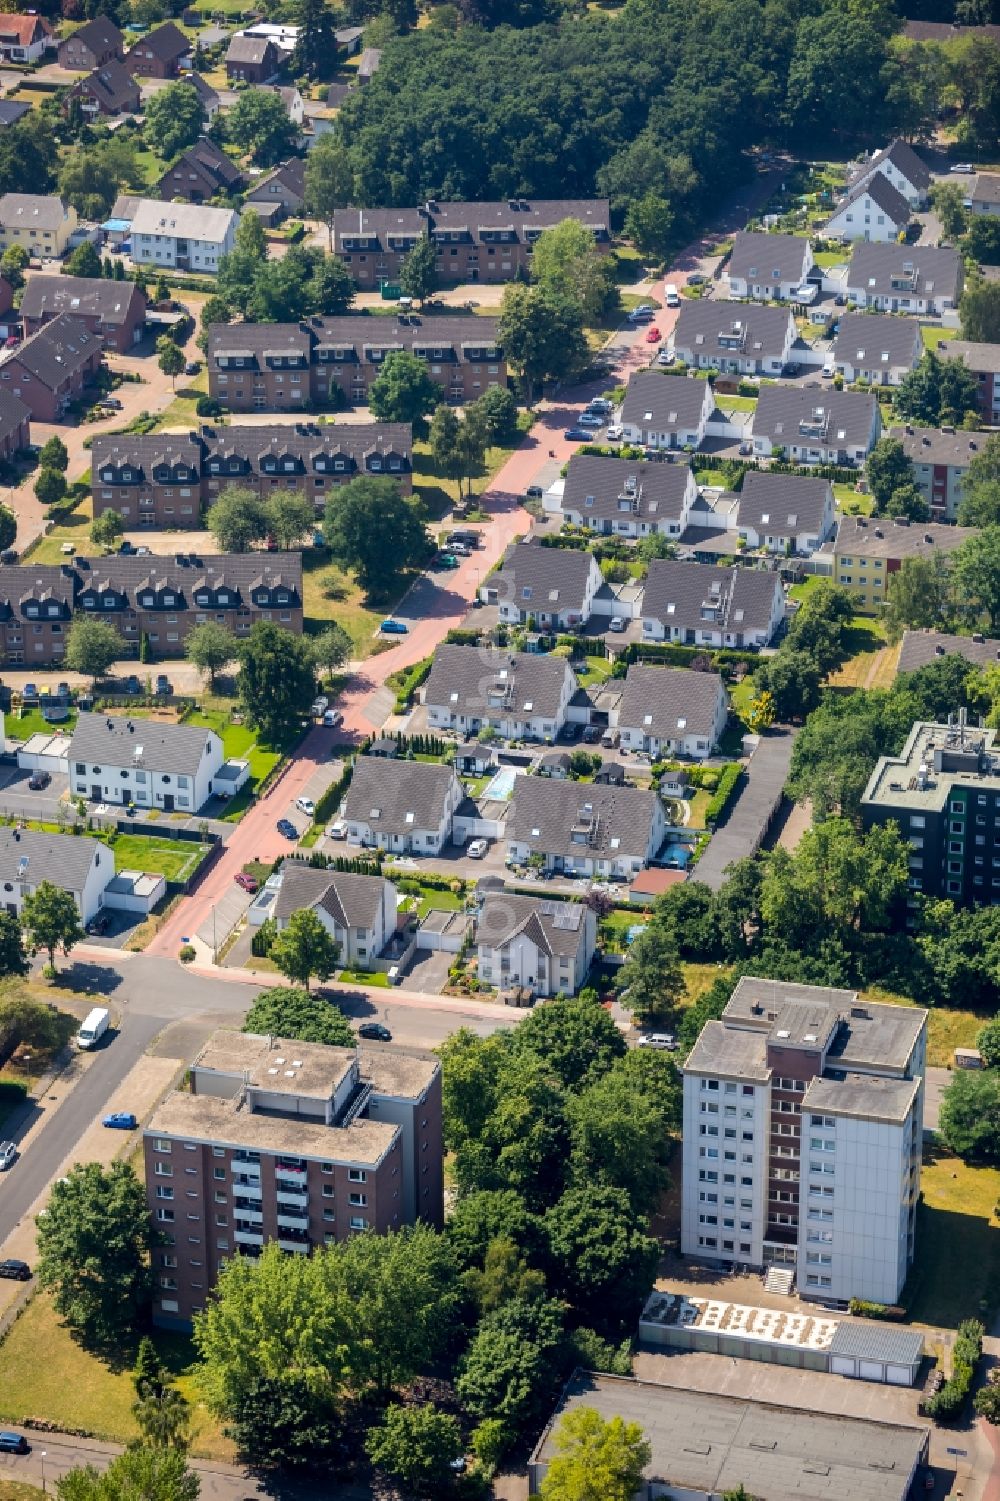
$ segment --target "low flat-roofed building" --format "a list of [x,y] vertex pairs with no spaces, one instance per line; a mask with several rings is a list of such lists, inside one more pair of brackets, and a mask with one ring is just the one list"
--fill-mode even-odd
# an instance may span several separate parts
[[617,1416],[640,1427],[652,1448],[646,1474],[649,1496],[683,1497],[685,1501],[715,1501],[721,1494],[744,1486],[748,1495],[771,1501],[906,1501],[928,1454],[929,1429],[823,1413],[709,1393],[692,1391],[626,1378],[577,1371],[564,1390],[559,1403],[528,1462],[530,1494],[537,1495],[555,1451],[554,1435],[559,1419],[567,1412],[583,1407],[596,1409],[607,1421]]

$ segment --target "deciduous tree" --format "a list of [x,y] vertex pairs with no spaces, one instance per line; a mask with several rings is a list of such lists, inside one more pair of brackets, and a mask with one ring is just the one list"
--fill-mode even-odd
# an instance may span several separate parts
[[960,307],[961,332],[963,339],[974,342],[994,343],[1000,341],[1000,283],[990,282],[978,278],[970,280],[961,298]]
[[214,690],[217,673],[229,663],[236,660],[238,653],[238,641],[234,634],[224,626],[216,622],[208,621],[191,629],[184,641],[185,656],[202,672],[208,674],[209,688]]
[[309,638],[309,642],[316,669],[321,674],[334,675],[340,667],[349,660],[353,650],[353,643],[351,638],[343,627],[334,622],[316,635]]
[[674,942],[668,931],[652,921],[636,938],[629,948],[625,963],[619,971],[617,986],[619,995],[636,1017],[644,1022],[653,1017],[667,1017],[672,1014],[685,988],[684,979]]
[[963,477],[958,519],[961,525],[984,527],[1000,525],[1000,435],[993,435],[987,438],[969,465]]
[[562,1306],[553,1300],[517,1300],[506,1303],[482,1319],[459,1367],[456,1388],[461,1401],[474,1419],[499,1419],[509,1433],[524,1432],[547,1413],[562,1368],[563,1316]]
[[645,1472],[653,1452],[639,1424],[616,1417],[607,1420],[595,1409],[584,1405],[567,1411],[560,1419],[552,1436],[555,1453],[550,1460],[540,1491],[541,1501],[630,1501],[643,1488]]
[[586,323],[594,324],[617,304],[618,295],[609,260],[597,247],[592,230],[575,218],[568,218],[542,232],[535,243],[531,261],[532,280],[557,300],[576,305]]
[[356,1047],[356,1037],[349,1023],[341,1011],[328,1000],[303,989],[286,986],[274,986],[258,993],[244,1021],[243,1031],[299,1041],[344,1047]]
[[430,552],[430,540],[417,505],[409,498],[403,497],[396,482],[383,476],[361,476],[338,488],[328,499],[323,533],[335,560],[355,573],[361,588],[372,597],[384,596],[402,571],[420,565]]
[[69,461],[68,451],[64,442],[57,434],[53,434],[42,447],[39,454],[39,465],[43,468],[49,468],[65,474],[67,470]]
[[69,1471],[57,1481],[58,1501],[125,1501],[141,1497],[143,1501],[197,1501],[202,1486],[198,1475],[188,1470],[185,1455],[174,1449],[133,1445],[114,1458],[102,1473],[90,1464]]
[[590,1323],[615,1326],[636,1316],[651,1285],[660,1251],[656,1240],[645,1233],[645,1220],[635,1210],[626,1191],[592,1179],[568,1190],[546,1214],[545,1227],[549,1244],[549,1263],[552,1285]]
[[229,137],[242,151],[250,153],[257,165],[264,167],[273,165],[285,158],[294,147],[295,128],[279,95],[260,88],[250,88],[239,95],[236,103],[226,117],[225,125]]
[[195,143],[201,134],[205,123],[205,109],[197,90],[189,83],[178,81],[169,83],[145,101],[143,133],[147,142],[155,152],[168,161]]
[[184,354],[171,337],[164,335],[157,340],[157,364],[161,372],[171,378],[172,388],[176,388],[176,377],[183,372],[185,365]]
[[111,665],[121,654],[123,649],[121,639],[114,627],[106,621],[77,617],[71,625],[66,638],[65,664],[70,670],[89,676],[95,682],[106,674]]
[[41,468],[33,486],[36,497],[43,506],[50,507],[56,506],[65,496],[67,487],[64,475],[54,468]]
[[381,421],[388,422],[411,423],[414,437],[423,438],[427,436],[427,417],[443,399],[443,390],[429,375],[426,364],[408,351],[393,351],[386,357],[378,375],[369,388],[369,404],[372,414]]
[[1000,1070],[990,1069],[980,1071],[957,1069],[943,1095],[939,1118],[939,1135],[949,1149],[970,1162],[1000,1163]]
[[292,491],[284,492],[279,491],[267,498],[265,510],[269,536],[273,537],[281,550],[289,550],[302,542],[303,538],[312,532],[316,524],[315,506],[309,497],[299,492]]
[[403,294],[418,301],[422,304],[432,296],[438,285],[437,254],[436,243],[426,234],[418,237],[402,264],[400,275],[400,286]]
[[112,508],[105,511],[95,518],[90,527],[90,539],[94,544],[104,547],[111,547],[124,535],[125,529],[124,518],[120,512]]
[[308,993],[313,975],[321,981],[328,979],[336,967],[340,946],[310,907],[292,913],[287,924],[278,934],[271,948],[269,957],[275,965],[291,982],[301,984]]
[[557,999],[530,1012],[514,1034],[516,1051],[531,1053],[545,1061],[563,1086],[574,1089],[582,1085],[589,1077],[606,1073],[615,1060],[624,1057],[627,1050],[621,1033],[611,1017],[595,1000],[576,997]]
[[60,948],[65,956],[84,936],[76,903],[71,892],[47,880],[42,880],[31,894],[24,897],[21,912],[21,923],[32,947],[46,950],[49,955],[49,967],[53,969],[56,948]]
[[903,485],[912,483],[914,475],[913,467],[900,441],[891,437],[881,437],[873,448],[866,462],[865,475],[877,509],[884,510],[894,492]]
[[315,694],[315,677],[308,642],[270,622],[258,622],[240,645],[240,668],[237,680],[237,691],[241,702],[252,723],[261,730],[266,740],[276,742],[306,714]]
[[256,542],[262,541],[267,536],[269,520],[267,503],[254,491],[246,487],[231,485],[226,487],[208,509],[205,522],[221,552],[249,552]]
[[463,1447],[460,1427],[454,1415],[438,1411],[430,1403],[418,1406],[391,1405],[380,1424],[368,1430],[364,1446],[373,1464],[397,1480],[416,1496],[434,1498],[449,1490],[453,1476],[451,1465],[461,1455]]
[[583,329],[583,317],[579,305],[553,292],[549,286],[527,287],[513,283],[505,290],[499,321],[499,336],[508,364],[520,375],[527,403],[531,404],[540,385],[547,379],[560,379],[583,370],[587,365],[589,353]]
[[372,1388],[382,1401],[412,1381],[419,1372],[428,1368],[447,1345],[458,1303],[457,1271],[448,1240],[425,1224],[419,1224],[386,1234],[355,1236],[342,1247],[339,1258],[353,1312],[350,1357],[351,1380],[357,1389]]
[[339,132],[335,129],[320,138],[307,157],[305,172],[305,203],[310,214],[321,221],[328,229],[329,249],[333,255],[333,225],[336,212],[349,206],[355,194],[355,173],[350,157]]

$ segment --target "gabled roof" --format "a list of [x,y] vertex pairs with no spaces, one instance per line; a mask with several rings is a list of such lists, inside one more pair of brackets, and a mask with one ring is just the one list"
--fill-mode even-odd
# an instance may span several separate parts
[[51,33],[47,22],[33,12],[28,14],[0,13],[0,39],[9,44],[11,42],[22,47],[31,45]]
[[818,534],[822,529],[831,492],[830,482],[821,478],[781,474],[765,471],[747,470],[739,496],[738,525],[771,535],[792,537],[803,533]]
[[845,211],[867,195],[898,230],[909,224],[912,213],[909,203],[881,172],[877,172],[872,176],[863,180],[837,205],[828,223],[839,217]]
[[966,469],[976,457],[982,453],[989,435],[960,429],[947,431],[941,428],[916,426],[908,423],[890,428],[889,436],[900,442],[907,457],[914,464],[945,466]]
[[155,773],[195,775],[207,751],[213,744],[221,750],[221,742],[214,732],[201,727],[162,723],[142,719],[81,712],[72,737],[69,754],[70,761],[90,765],[120,768],[130,768],[138,764]]
[[219,105],[219,95],[199,72],[192,71],[182,74],[178,81],[182,82],[194,88],[206,105]]
[[5,389],[0,389],[0,440],[5,440],[15,433],[23,422],[30,419],[30,410],[20,399]]
[[[731,568],[670,559],[657,559],[650,563],[643,598],[642,617],[684,629],[712,628],[725,632],[759,632],[768,630],[774,612],[775,596],[781,592],[780,579],[770,570],[736,567]],[[714,619],[708,621],[701,612],[708,602],[714,607]]]
[[424,705],[442,708],[452,714],[478,717],[488,714],[553,718],[564,700],[567,678],[573,678],[565,658],[530,653],[484,650],[478,646],[445,644],[438,647],[424,693]]
[[[704,673],[685,668],[675,668],[652,665],[635,664],[628,669],[618,715],[618,722],[621,727],[640,730],[654,738],[680,740],[692,735],[711,740],[716,722],[720,696],[725,697],[721,676],[716,673]],[[679,565],[703,570],[699,564]]]
[[370,930],[375,927],[388,883],[384,878],[315,868],[290,860],[283,864],[281,885],[274,903],[273,915],[280,923],[299,910],[320,907],[330,915],[337,927]]
[[586,525],[587,518],[619,520],[627,516],[656,525],[664,521],[679,520],[683,514],[691,473],[687,466],[661,463],[648,463],[575,453],[569,460],[563,497],[563,511],[581,512]]
[[268,37],[254,36],[243,33],[237,33],[232,37],[225,58],[226,63],[248,64],[260,66],[269,60],[276,61],[278,55],[274,42]]
[[788,306],[719,302],[709,299],[683,300],[671,340],[672,346],[679,351],[690,351],[693,357],[728,358],[741,357],[762,361],[783,355],[790,327],[794,338],[794,320]]
[[504,892],[487,895],[479,914],[476,925],[476,940],[479,945],[493,949],[503,947],[520,934],[527,936],[541,952],[550,957],[575,958],[586,942],[587,930],[585,919],[586,913],[583,904],[519,896]]
[[73,86],[73,93],[85,93],[97,100],[112,112],[119,112],[138,107],[140,94],[139,85],[120,60],[113,59],[103,64]]
[[811,446],[834,448],[863,446],[870,442],[878,399],[870,393],[824,390],[815,392],[775,384],[762,386],[753,422],[753,434],[767,436],[776,446],[807,443]]
[[526,613],[560,614],[569,611],[582,611],[587,591],[587,582],[596,565],[590,553],[526,542],[514,544],[506,553],[501,569],[486,581],[491,589],[496,587],[499,602],[515,606]]
[[132,234],[158,235],[174,238],[192,239],[220,244],[224,242],[231,226],[238,217],[234,210],[195,204],[173,203],[151,199],[141,199],[136,209],[132,223]]
[[701,422],[710,389],[705,381],[685,376],[665,374],[656,369],[634,373],[629,380],[621,414],[622,423],[642,429],[669,430],[696,430]]
[[69,40],[81,43],[95,53],[102,53],[110,47],[120,54],[124,47],[124,39],[122,33],[112,20],[107,15],[98,15],[76,29]]
[[948,339],[940,341],[937,347],[937,352],[942,359],[960,358],[974,373],[993,374],[1000,372],[1000,343],[987,343]]
[[932,522],[909,523],[904,519],[879,519],[844,515],[840,518],[835,547],[837,555],[853,555],[901,560],[911,556],[946,555],[954,551],[975,534],[977,529]]
[[61,312],[15,349],[11,350],[0,364],[15,361],[48,389],[55,390],[71,375],[83,369],[103,347],[103,342],[99,335],[92,333],[77,319]]
[[246,196],[248,201],[260,198],[266,199],[268,195],[267,190],[272,184],[279,183],[291,194],[300,198],[305,194],[305,162],[300,158],[291,158],[255,180]]
[[848,311],[842,315],[833,351],[835,361],[858,368],[888,372],[898,367],[915,368],[924,350],[918,321],[913,318]]
[[0,197],[0,225],[7,227],[30,227],[45,231],[55,232],[67,217],[67,211],[61,199],[54,195],[23,194],[10,192]]
[[[645,858],[652,837],[657,801],[657,793],[637,788],[585,784],[532,776],[519,778],[507,822],[507,841],[527,846],[530,851],[550,855],[572,855],[582,859]],[[574,831],[584,837],[573,839]]]
[[22,102],[12,99],[2,99],[0,103],[0,127],[8,126],[16,123],[29,111],[31,106],[26,102]]
[[192,51],[193,44],[172,21],[168,21],[138,39],[130,51],[134,51],[138,48],[151,49],[157,57],[166,62],[176,61]]
[[982,203],[993,206],[1000,205],[1000,174],[983,172],[978,174],[969,196],[971,203]]
[[121,282],[104,278],[86,278],[61,275],[33,275],[27,281],[22,295],[21,314],[33,320],[51,314],[67,313],[75,317],[94,317],[111,326],[127,322],[137,298],[145,309],[145,295],[135,283],[127,281]]
[[805,237],[786,234],[769,234],[761,232],[740,231],[735,236],[728,268],[728,275],[750,282],[781,283],[800,279],[804,276],[810,251],[809,241]]
[[29,882],[33,888],[45,880],[70,892],[82,892],[95,862],[104,868],[109,878],[114,875],[114,854],[102,841],[70,835],[0,827],[0,882]]
[[356,763],[345,806],[345,817],[348,821],[369,826],[374,833],[405,835],[420,831],[437,831],[443,821],[449,792],[456,779],[452,767],[440,765],[360,756]]
[[222,191],[238,190],[244,180],[243,174],[235,162],[209,137],[202,137],[184,151],[168,170],[161,181],[160,188],[177,172],[194,172],[211,186]]
[[897,673],[914,671],[941,657],[960,654],[966,661],[978,666],[993,665],[1000,662],[1000,639],[983,638],[976,640],[967,636],[954,636],[929,630],[909,631],[904,632],[897,666]]
[[857,241],[854,245],[847,275],[847,287],[849,295],[956,298],[961,281],[962,266],[959,252],[949,247],[907,246],[898,244]]
[[867,175],[873,171],[879,172],[884,164],[891,163],[915,189],[924,190],[929,187],[931,180],[931,173],[924,163],[908,144],[899,138],[895,138],[889,145],[858,169],[859,174]]

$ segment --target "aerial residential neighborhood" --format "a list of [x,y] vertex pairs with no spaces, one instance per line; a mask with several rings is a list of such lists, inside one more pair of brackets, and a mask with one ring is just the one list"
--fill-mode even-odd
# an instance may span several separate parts
[[0,30],[0,1501],[313,1501],[833,1501],[994,1501],[1000,1488],[1000,426],[1000,10],[990,1],[672,7],[663,0],[277,0],[265,7],[148,0],[48,0]]

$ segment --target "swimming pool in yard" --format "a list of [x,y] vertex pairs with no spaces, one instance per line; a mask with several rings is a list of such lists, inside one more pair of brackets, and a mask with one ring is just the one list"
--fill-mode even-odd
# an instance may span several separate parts
[[497,771],[483,790],[482,799],[489,800],[509,800],[512,794],[518,774],[517,769],[512,767],[502,767]]

